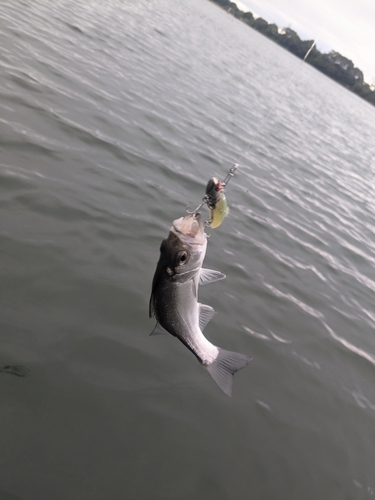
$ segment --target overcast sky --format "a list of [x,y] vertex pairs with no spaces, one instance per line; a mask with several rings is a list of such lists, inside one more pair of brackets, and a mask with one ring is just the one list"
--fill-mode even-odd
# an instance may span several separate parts
[[298,33],[302,40],[318,38],[317,47],[322,53],[334,49],[352,61],[364,73],[365,79],[368,83],[375,82],[375,0],[246,0],[236,1],[239,8],[244,11],[250,10],[254,15],[260,16],[270,23],[274,23],[280,28],[289,27]]

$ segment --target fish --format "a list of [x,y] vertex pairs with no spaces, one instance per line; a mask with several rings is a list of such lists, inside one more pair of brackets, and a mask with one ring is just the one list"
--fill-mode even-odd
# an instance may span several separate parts
[[158,321],[151,335],[167,333],[178,338],[195,356],[226,395],[231,396],[233,387],[233,375],[238,371],[246,367],[252,359],[244,354],[228,351],[214,345],[204,336],[203,331],[216,312],[212,307],[198,302],[198,285],[207,284],[226,278],[224,274],[218,271],[202,268],[207,248],[207,237],[201,215],[195,212],[173,221],[168,237],[162,241],[160,249],[160,256],[153,279],[149,308],[149,315]]

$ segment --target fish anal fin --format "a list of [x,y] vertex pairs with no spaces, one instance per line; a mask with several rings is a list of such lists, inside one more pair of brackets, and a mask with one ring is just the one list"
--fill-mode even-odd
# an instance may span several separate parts
[[251,362],[252,358],[242,354],[218,348],[219,349],[219,353],[216,359],[210,364],[205,366],[213,379],[224,393],[231,397],[233,388],[233,375],[238,371],[246,367]]
[[214,309],[210,306],[203,304],[199,304],[199,326],[202,332],[208,323],[213,317],[215,313]]
[[150,336],[159,335],[164,335],[169,333],[159,324],[161,323],[157,323],[154,329],[153,330],[150,334]]
[[226,275],[218,271],[213,270],[209,269],[203,269],[203,267],[200,271],[199,280],[199,285],[203,285],[217,281],[226,278]]

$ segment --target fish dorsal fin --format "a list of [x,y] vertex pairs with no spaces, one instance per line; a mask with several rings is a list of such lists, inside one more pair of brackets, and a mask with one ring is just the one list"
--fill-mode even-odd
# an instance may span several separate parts
[[202,332],[206,326],[215,314],[215,313],[214,309],[210,306],[202,304],[199,304],[200,311],[199,314],[199,326],[201,330]]
[[150,336],[159,335],[169,334],[168,333],[158,322],[153,330],[150,334]]
[[209,269],[203,269],[203,267],[200,271],[199,280],[199,285],[203,285],[217,281],[226,278],[226,275],[218,271],[213,270]]

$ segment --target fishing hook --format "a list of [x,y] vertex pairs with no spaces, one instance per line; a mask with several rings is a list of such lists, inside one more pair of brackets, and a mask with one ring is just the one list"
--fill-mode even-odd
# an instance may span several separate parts
[[185,210],[187,214],[191,215],[196,213],[201,209],[204,204],[208,204],[209,200],[209,196],[207,195],[206,195],[202,198],[202,202],[199,205],[195,210],[191,212],[187,209]]

